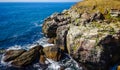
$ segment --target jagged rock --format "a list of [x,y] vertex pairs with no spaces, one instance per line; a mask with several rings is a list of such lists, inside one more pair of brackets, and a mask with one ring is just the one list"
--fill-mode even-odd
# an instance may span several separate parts
[[66,25],[70,23],[70,19],[72,19],[68,16],[66,16],[62,14],[55,14],[54,16],[54,13],[51,17],[47,18],[43,24],[42,28],[43,32],[48,38],[52,38],[56,37],[56,31],[59,26],[61,26]]
[[69,26],[67,25],[62,26],[58,27],[57,32],[56,30],[57,35],[56,40],[57,47],[58,47],[62,50],[66,52],[67,52],[67,49],[66,44],[67,46],[66,41],[66,37]]
[[3,61],[7,62],[11,61],[15,59],[27,50],[19,49],[21,50],[12,50],[6,51],[5,55],[4,53],[4,57]]
[[[43,30],[44,34],[48,36],[48,37],[54,38],[54,44],[61,49],[67,51],[69,55],[71,55],[78,63],[82,63],[82,64],[86,69],[91,70],[108,70],[110,67],[111,66],[118,63],[120,59],[120,55],[119,57],[120,51],[120,46],[119,41],[120,43],[120,38],[119,33],[117,34],[115,33],[119,30],[120,26],[119,27],[120,23],[119,22],[117,23],[113,23],[109,22],[109,24],[106,24],[105,20],[104,20],[106,16],[105,16],[100,12],[96,12],[92,14],[89,12],[94,12],[89,10],[91,10],[91,7],[93,7],[92,9],[96,10],[99,7],[97,6],[92,6],[88,8],[90,9],[86,9],[87,6],[82,6],[77,5],[80,6],[75,8],[76,9],[70,9],[66,11],[61,14],[56,14],[54,17],[54,15],[47,20],[45,22],[43,26]],[[52,58],[48,55],[46,56],[54,60],[56,60],[56,58]],[[80,12],[80,8],[83,9],[83,8],[86,10],[81,11]],[[87,12],[82,13],[80,13],[84,11],[87,10]],[[53,25],[55,25],[57,26],[55,29]],[[50,36],[50,34],[54,35],[56,36]],[[44,58],[43,55],[41,58],[45,59]],[[48,52],[45,54],[50,54]],[[88,24],[85,23],[91,23],[89,24]],[[84,24],[85,24],[87,25],[81,25]],[[78,8],[79,10],[77,10]],[[54,56],[56,56],[55,54]],[[87,13],[88,12],[90,13]],[[50,30],[52,31],[49,31]],[[49,33],[49,36],[48,35]],[[44,63],[44,60],[43,61]]]
[[44,47],[43,52],[44,52],[44,56],[47,58],[51,59],[55,61],[59,61],[61,57],[61,52],[59,48],[55,46],[46,46],[48,47]]
[[41,46],[36,46],[32,48],[28,51],[26,52],[25,52],[10,63],[14,66],[21,67],[23,67],[32,63],[37,59],[39,59],[39,54],[40,56],[39,50],[43,49],[43,47]]
[[90,19],[92,20],[90,21],[98,21],[106,19],[105,18],[101,12],[97,12],[92,14]]
[[[85,64],[85,66],[89,69],[94,70],[98,69],[102,70],[105,69],[105,70],[109,69],[110,66],[115,64],[120,60],[120,56],[117,55],[120,54],[120,44],[117,42],[120,42],[119,32],[117,35],[114,32],[114,35],[110,35],[109,32],[109,27],[110,27],[112,26],[107,27],[105,31],[107,32],[102,32],[98,31],[103,27],[102,26],[101,24],[98,28],[94,27],[91,27],[92,24],[91,23],[89,27],[89,25],[85,27],[86,26],[71,26],[69,30],[68,31],[66,39],[67,37],[67,48],[69,53],[77,62]],[[115,27],[114,29],[116,29],[115,31],[117,30]],[[113,27],[115,26],[113,25],[112,25]],[[99,28],[100,26],[101,28]]]
[[81,15],[82,23],[89,23],[90,21],[90,14],[86,12],[85,12]]
[[55,38],[49,38],[48,41],[48,43],[53,44],[55,43]]
[[46,59],[45,55],[40,55],[39,63],[44,64],[45,64]]
[[72,19],[80,18],[81,16],[81,14],[74,10],[70,9],[69,11],[68,9],[68,14],[70,15]]

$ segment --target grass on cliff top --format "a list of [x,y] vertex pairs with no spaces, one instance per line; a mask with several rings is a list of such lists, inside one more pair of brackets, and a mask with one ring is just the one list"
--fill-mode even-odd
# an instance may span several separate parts
[[71,8],[74,9],[75,9],[79,12],[84,12],[86,10],[88,12],[93,12],[97,10],[98,10],[103,13],[104,13],[105,10],[108,9],[106,10],[115,9],[120,9],[120,0],[84,0],[80,2],[79,2]]

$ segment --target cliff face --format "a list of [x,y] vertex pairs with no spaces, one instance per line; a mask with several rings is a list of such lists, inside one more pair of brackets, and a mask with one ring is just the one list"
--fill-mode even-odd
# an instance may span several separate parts
[[82,63],[85,67],[88,70],[107,70],[112,66],[119,63],[120,58],[119,53],[120,55],[120,20],[119,16],[117,17],[111,17],[109,12],[111,8],[120,9],[120,1],[118,0],[94,0],[96,1],[90,0],[86,0],[81,2],[80,2],[75,5],[70,9],[69,10],[65,10],[61,13],[56,13],[51,16],[47,18],[43,24],[43,32],[48,38],[52,39],[53,42],[51,42],[57,45],[57,47],[58,47],[64,51],[62,52],[65,52],[72,56],[78,63]]

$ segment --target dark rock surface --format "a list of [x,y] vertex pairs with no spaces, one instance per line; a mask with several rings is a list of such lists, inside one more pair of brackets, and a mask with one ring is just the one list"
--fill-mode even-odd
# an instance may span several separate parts
[[4,61],[7,62],[15,59],[19,56],[25,52],[27,51],[25,50],[22,49],[18,50],[12,50],[6,51],[6,53],[4,54],[5,58],[4,56]]
[[23,67],[30,64],[36,60],[34,59],[38,59],[40,54],[39,51],[42,47],[43,46],[36,46],[32,48],[28,51],[26,52],[25,52],[21,55],[16,58],[16,59],[11,62],[12,65],[14,66]]

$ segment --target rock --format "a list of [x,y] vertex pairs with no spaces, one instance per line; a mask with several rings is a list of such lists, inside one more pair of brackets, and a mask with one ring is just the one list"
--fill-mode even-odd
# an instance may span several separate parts
[[104,14],[105,15],[107,15],[109,13],[108,9],[105,9]]
[[12,61],[13,60],[20,56],[20,55],[26,51],[26,50],[21,49],[19,50],[12,50],[6,51],[6,53],[4,55],[4,59],[2,59],[6,62]]
[[6,52],[6,50],[2,48],[0,50],[0,54],[2,54]]
[[39,63],[44,64],[45,64],[46,59],[45,55],[40,55]]
[[68,11],[69,16],[70,15],[72,19],[80,18],[81,17],[80,13],[79,13],[76,11],[71,9],[69,10]]
[[11,63],[13,66],[22,67],[26,66],[32,63],[37,59],[39,59],[39,54],[40,56],[39,50],[43,49],[43,47],[41,46],[36,46],[32,48],[28,51],[26,52],[25,52],[21,55],[11,62]]
[[61,57],[61,53],[59,48],[55,46],[51,46],[47,47],[44,47],[43,51],[45,55],[46,58],[51,59],[55,61],[59,61]]
[[[77,62],[82,63],[84,64],[87,69],[94,70],[99,70],[97,69],[104,70],[108,70],[112,65],[117,64],[120,59],[120,56],[117,56],[120,54],[119,50],[120,52],[120,44],[117,42],[120,42],[120,36],[118,31],[117,35],[115,34],[112,34],[114,35],[109,34],[109,27],[111,27],[111,26],[107,27],[106,32],[99,32],[100,28],[101,30],[103,25],[101,25],[97,28],[95,27],[91,27],[92,24],[91,23],[89,28],[89,25],[85,26],[71,26],[68,31],[67,36],[67,40],[66,40],[68,52]],[[117,31],[116,27],[115,29],[114,27],[115,31]],[[113,26],[115,25],[111,25]]]
[[119,67],[118,65],[117,70],[120,70],[120,66]]
[[89,23],[90,21],[90,14],[86,12],[85,12],[81,15],[82,23]]
[[49,38],[55,38],[56,36],[56,31],[59,26],[61,26],[66,25],[70,23],[70,19],[72,19],[68,16],[66,16],[60,13],[61,14],[55,14],[54,16],[54,13],[51,17],[47,18],[43,24],[42,29],[43,33]]
[[94,5],[92,6],[92,10],[93,10],[98,6]]
[[66,44],[67,46],[66,41],[66,37],[69,26],[67,25],[62,26],[58,27],[57,32],[56,30],[57,35],[56,40],[57,47],[58,47],[62,50],[66,52],[67,52],[67,49]]
[[92,20],[90,21],[98,21],[106,19],[105,18],[101,12],[97,12],[92,14],[90,19]]
[[48,30],[47,33],[48,31],[47,36],[49,38],[56,37],[56,31],[58,27],[58,25],[51,25]]
[[[96,12],[92,14],[90,13],[85,12],[81,14],[78,11],[76,7],[76,10],[70,9],[69,10],[62,13],[63,14],[58,14],[54,15],[45,21],[44,25],[43,26],[43,33],[49,37],[50,39],[54,38],[54,44],[58,47],[56,48],[52,48],[48,47],[43,50],[46,56],[47,57],[56,61],[58,60],[59,56],[55,54],[59,53],[58,52],[58,48],[62,49],[60,51],[68,53],[71,56],[79,63],[81,63],[86,69],[95,70],[107,70],[112,66],[115,64],[117,64],[120,59],[120,55],[119,57],[120,51],[120,43],[119,45],[120,39],[120,32],[117,33],[118,29],[119,30],[120,26],[118,26],[120,23],[112,23],[106,24],[104,19],[105,19],[104,15],[100,12]],[[42,56],[41,56],[43,63],[45,58]],[[95,7],[94,5],[92,9],[96,9],[96,5]],[[55,51],[52,51],[51,53],[51,49],[55,49]],[[84,26],[81,24],[87,24]],[[50,55],[53,54],[54,52],[54,55]],[[46,52],[47,50],[49,52]],[[86,23],[91,23],[89,24]],[[53,39],[52,42],[53,44]],[[84,8],[86,8],[85,6]],[[87,10],[89,10],[88,8]],[[46,51],[44,50],[46,49]],[[56,58],[57,56],[58,58]],[[81,7],[82,9],[82,6]]]
[[48,43],[53,44],[55,43],[55,38],[49,38]]

